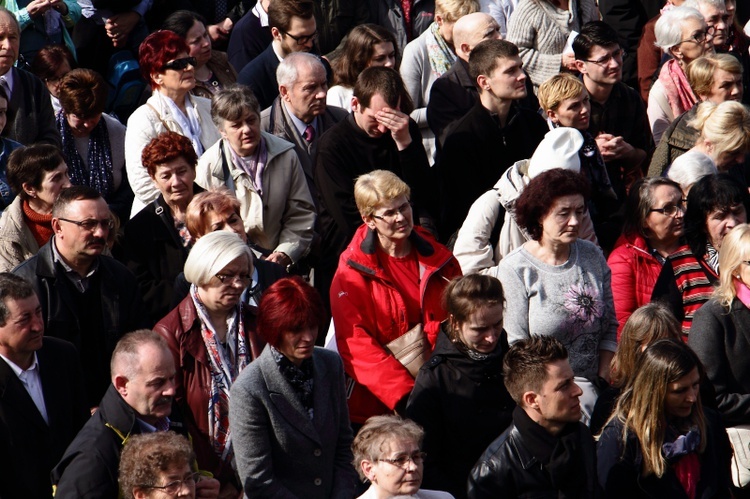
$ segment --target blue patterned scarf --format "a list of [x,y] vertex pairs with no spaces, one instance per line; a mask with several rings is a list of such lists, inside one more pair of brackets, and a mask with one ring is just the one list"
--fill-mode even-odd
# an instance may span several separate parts
[[70,182],[75,185],[84,185],[95,188],[106,200],[114,191],[112,155],[107,126],[103,117],[99,121],[89,135],[87,164],[89,170],[87,174],[85,165],[76,148],[75,139],[70,126],[67,121],[64,109],[57,114],[57,125],[62,137],[62,150],[64,158],[69,169]]

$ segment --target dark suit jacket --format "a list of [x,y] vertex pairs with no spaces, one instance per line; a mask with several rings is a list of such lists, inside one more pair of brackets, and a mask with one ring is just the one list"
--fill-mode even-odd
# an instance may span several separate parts
[[232,30],[229,40],[227,51],[228,58],[235,70],[240,71],[250,62],[265,50],[271,43],[273,39],[269,27],[262,27],[259,19],[252,11],[248,11],[235,25]]
[[232,438],[239,475],[247,497],[304,497],[308,499],[348,499],[352,497],[355,477],[350,446],[352,438],[345,393],[343,364],[336,353],[316,347],[313,354],[313,416],[311,420],[291,385],[283,376],[267,345],[261,355],[244,370],[232,385],[230,400],[230,415]]
[[325,132],[348,115],[346,110],[333,106],[326,106],[326,112],[317,118],[317,134],[309,144],[298,132],[285,106],[282,105],[280,97],[276,97],[271,106],[261,113],[261,129],[290,142],[294,145],[306,178],[309,189],[317,208],[318,198],[317,188],[315,187],[313,175],[319,139]]
[[431,89],[427,107],[427,115],[428,125],[435,135],[437,141],[441,144],[444,140],[443,133],[449,124],[465,115],[474,105],[478,99],[478,91],[468,72],[468,63],[458,57],[449,70],[435,81]]
[[52,498],[51,471],[89,416],[84,394],[82,377],[76,350],[72,344],[55,338],[44,337],[42,348],[37,351],[39,371],[49,424],[45,422],[36,406],[20,380],[5,361],[0,358],[0,471],[0,498]]
[[249,86],[258,100],[261,109],[264,109],[272,104],[274,99],[279,95],[279,91],[276,76],[276,70],[280,62],[276,54],[273,49],[273,45],[269,44],[267,48],[259,55],[242,68],[238,75],[238,83]]
[[7,123],[1,135],[25,145],[30,145],[34,143],[48,143],[61,148],[62,144],[60,134],[57,128],[49,93],[42,81],[30,73],[13,67],[13,90],[8,107],[7,118]]

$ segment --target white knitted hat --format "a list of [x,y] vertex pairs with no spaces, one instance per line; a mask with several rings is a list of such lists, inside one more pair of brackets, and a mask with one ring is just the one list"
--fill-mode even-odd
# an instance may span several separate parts
[[531,157],[528,169],[528,177],[533,178],[545,171],[556,168],[560,168],[580,173],[580,166],[579,151],[583,145],[584,141],[582,134],[576,129],[571,127],[558,127],[547,133]]

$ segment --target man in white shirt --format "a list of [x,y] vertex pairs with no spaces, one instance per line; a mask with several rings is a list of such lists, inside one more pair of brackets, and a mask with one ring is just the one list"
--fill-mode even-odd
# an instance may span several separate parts
[[44,336],[44,324],[39,300],[31,285],[22,278],[9,273],[0,273],[0,470],[0,497],[52,497],[50,472],[88,417],[82,378],[76,349],[68,342]]

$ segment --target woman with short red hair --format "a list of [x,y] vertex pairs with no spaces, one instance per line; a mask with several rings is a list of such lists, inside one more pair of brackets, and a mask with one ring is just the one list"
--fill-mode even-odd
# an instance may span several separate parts
[[267,289],[262,296],[256,329],[267,345],[261,355],[244,370],[232,385],[230,400],[230,417],[237,468],[246,497],[291,497],[352,499],[356,477],[352,465],[353,456],[350,448],[353,438],[348,415],[342,361],[336,353],[315,346],[315,338],[327,322],[322,301],[316,290],[298,276],[279,280]]
[[134,111],[128,120],[125,138],[126,164],[128,179],[135,196],[131,216],[158,197],[159,192],[143,168],[140,153],[152,138],[166,131],[172,131],[188,137],[198,157],[221,137],[211,118],[210,100],[189,94],[196,84],[194,72],[197,61],[189,55],[189,48],[185,40],[172,31],[160,30],[148,36],[139,48],[139,59],[142,76],[151,84],[153,93],[146,103]]

